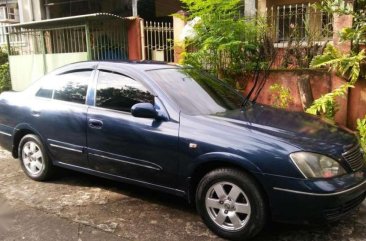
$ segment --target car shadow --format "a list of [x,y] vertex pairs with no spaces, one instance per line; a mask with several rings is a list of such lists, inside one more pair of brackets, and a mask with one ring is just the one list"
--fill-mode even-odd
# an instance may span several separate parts
[[133,184],[129,184],[91,175],[78,172],[66,169],[60,169],[57,174],[55,178],[48,182],[55,184],[71,185],[75,186],[100,188],[106,190],[113,192],[133,198],[140,199],[148,202],[165,206],[171,208],[191,213],[192,214],[196,214],[195,207],[191,205],[183,198],[170,194],[153,190]]
[[[50,183],[86,187],[99,188],[130,197],[140,199],[147,202],[160,205],[177,210],[189,213],[191,215],[197,215],[194,205],[190,205],[185,199],[176,196],[142,187],[130,184],[126,184],[119,182],[86,174],[64,169],[61,169],[56,178],[50,181]],[[350,229],[356,229],[358,219],[362,219],[362,214],[355,212],[353,214],[343,219],[339,222],[329,224],[325,224],[321,226],[295,225],[270,222],[264,230],[257,236],[252,241],[276,241],[281,240],[288,241],[292,240],[313,241],[335,240],[333,239],[343,240],[342,238],[338,239],[337,236],[342,237],[343,233]],[[361,228],[364,230],[366,225],[363,224]]]

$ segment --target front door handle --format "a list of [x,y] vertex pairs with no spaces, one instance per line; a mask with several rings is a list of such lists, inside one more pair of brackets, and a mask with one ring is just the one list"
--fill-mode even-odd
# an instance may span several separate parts
[[88,124],[90,125],[88,126],[94,129],[102,129],[103,125],[103,122],[100,120],[93,119],[89,119]]
[[39,110],[31,110],[31,115],[37,117],[39,117],[41,113],[41,111]]

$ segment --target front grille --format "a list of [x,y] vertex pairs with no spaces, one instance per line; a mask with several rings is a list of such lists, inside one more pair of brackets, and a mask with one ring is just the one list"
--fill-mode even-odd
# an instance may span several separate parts
[[350,168],[354,171],[356,171],[360,169],[364,166],[365,161],[364,160],[363,154],[359,145],[360,144],[356,144],[344,152],[342,155],[345,160],[348,164]]
[[365,198],[365,194],[363,194],[361,195],[350,201],[349,201],[341,206],[340,207],[332,208],[324,210],[324,215],[327,221],[334,221],[339,219],[344,216],[348,214],[355,209],[362,203]]

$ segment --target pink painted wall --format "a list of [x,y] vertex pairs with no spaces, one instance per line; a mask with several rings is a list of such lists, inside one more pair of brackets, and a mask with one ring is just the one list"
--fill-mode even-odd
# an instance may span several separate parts
[[[300,94],[298,90],[297,83],[299,76],[305,73],[309,74],[314,100],[338,87],[345,82],[344,79],[325,71],[309,70],[272,70],[261,93],[256,102],[273,106],[275,96],[269,89],[271,85],[277,83],[289,88],[293,100],[289,105],[289,110],[298,111],[303,111],[300,98]],[[350,98],[346,97],[337,99],[340,106],[340,109],[336,115],[336,122],[341,125],[353,128],[355,126],[350,124],[355,122],[357,118],[360,118],[363,113],[364,116],[366,109],[366,89],[357,86],[357,90],[352,90]],[[249,92],[253,85],[253,81],[249,81],[244,91],[245,93]],[[363,101],[363,105],[356,104],[361,98]],[[365,87],[366,83],[362,82]],[[364,105],[364,108],[360,107]]]
[[356,123],[357,118],[361,118],[365,117],[366,113],[366,79],[360,79],[356,84],[355,88],[350,90],[349,94],[348,109],[349,109],[347,119],[348,117],[348,123],[347,123],[350,128],[355,129],[356,127],[355,123]]

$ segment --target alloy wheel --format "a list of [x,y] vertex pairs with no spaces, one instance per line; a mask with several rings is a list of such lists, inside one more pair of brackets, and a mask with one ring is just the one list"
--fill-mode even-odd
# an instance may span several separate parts
[[218,182],[211,186],[208,190],[206,195],[205,204],[208,213],[210,217],[216,225],[225,230],[236,231],[244,228],[248,222],[250,218],[251,212],[251,206],[246,194],[240,187],[233,183],[229,182]]
[[44,167],[44,159],[42,151],[38,145],[38,144],[32,141],[29,141],[24,144],[22,151],[22,159],[24,166],[29,173],[33,176],[37,176],[43,171]]

